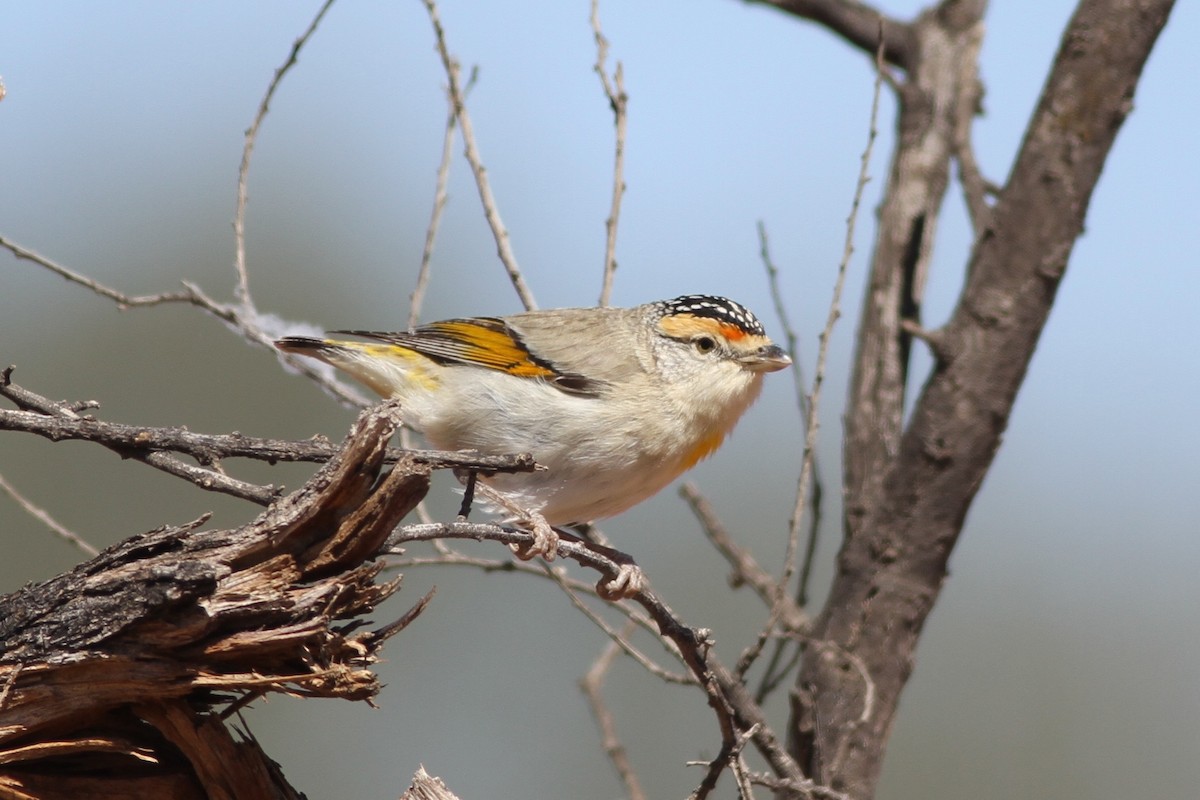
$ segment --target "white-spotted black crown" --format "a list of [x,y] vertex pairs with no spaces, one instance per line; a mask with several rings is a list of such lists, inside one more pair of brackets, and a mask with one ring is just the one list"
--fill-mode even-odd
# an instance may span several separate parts
[[737,327],[751,335],[765,336],[765,329],[755,315],[742,305],[725,297],[704,295],[687,295],[659,302],[664,316],[679,314],[690,314],[695,316],[711,318]]

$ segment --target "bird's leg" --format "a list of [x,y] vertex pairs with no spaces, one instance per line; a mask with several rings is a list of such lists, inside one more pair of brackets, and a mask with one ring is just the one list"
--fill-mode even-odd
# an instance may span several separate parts
[[519,507],[505,496],[486,484],[480,483],[476,486],[477,491],[490,502],[503,509],[511,515],[511,521],[528,531],[533,537],[533,541],[525,546],[514,544],[508,546],[520,560],[529,560],[540,555],[548,562],[553,561],[557,554],[559,535],[540,513]]
[[476,489],[478,474],[476,470],[468,470],[464,481],[465,489],[463,498],[458,517],[461,521],[466,521],[470,513]]

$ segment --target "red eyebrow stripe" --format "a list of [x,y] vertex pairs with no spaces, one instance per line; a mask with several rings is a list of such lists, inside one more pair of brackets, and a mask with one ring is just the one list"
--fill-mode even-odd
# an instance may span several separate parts
[[749,334],[740,327],[735,325],[724,323],[719,323],[718,329],[723,336],[729,341],[737,341],[743,339]]

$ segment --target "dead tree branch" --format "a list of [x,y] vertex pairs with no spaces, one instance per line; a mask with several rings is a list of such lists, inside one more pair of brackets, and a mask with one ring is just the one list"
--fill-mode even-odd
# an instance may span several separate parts
[[[276,440],[233,434],[201,434],[180,427],[168,428],[131,425],[101,421],[78,412],[99,405],[91,400],[71,405],[51,400],[11,382],[12,367],[0,371],[0,395],[14,402],[19,410],[0,409],[0,429],[32,433],[53,441],[80,440],[97,443],[125,458],[132,458],[187,480],[206,490],[222,492],[263,505],[272,501],[280,491],[277,487],[255,485],[230,477],[219,466],[224,458],[247,458],[275,463],[280,461],[325,462],[338,452],[339,447],[321,438],[299,441]],[[487,456],[469,451],[459,453],[387,448],[384,463],[394,463],[405,457],[433,468],[473,468],[485,474],[497,471],[533,471],[537,465],[528,454],[509,456]],[[181,453],[195,459],[200,466],[184,463],[170,453]]]
[[818,23],[873,57],[881,42],[880,32],[882,26],[882,44],[884,61],[906,70],[910,65],[916,45],[910,25],[885,16],[872,6],[855,0],[747,0],[777,8],[790,14]]
[[430,466],[404,458],[384,475],[387,440],[401,423],[397,404],[385,403],[360,416],[344,446],[302,489],[274,503],[251,523],[233,530],[199,530],[207,518],[130,537],[68,573],[0,598],[0,789],[7,796],[76,796],[143,797],[149,785],[160,797],[297,797],[252,740],[236,741],[218,711],[232,702],[235,708],[265,691],[369,701],[381,688],[371,667],[382,644],[416,616],[429,598],[392,624],[366,630],[362,617],[399,588],[399,580],[376,583],[382,564],[371,562],[391,530],[428,490]]

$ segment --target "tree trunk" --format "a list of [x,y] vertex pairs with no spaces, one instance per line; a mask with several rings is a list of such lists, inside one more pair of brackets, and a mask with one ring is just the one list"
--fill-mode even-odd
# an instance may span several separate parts
[[[991,210],[976,203],[977,235],[962,296],[947,326],[926,336],[937,361],[902,434],[898,436],[907,355],[899,323],[906,315],[901,241],[918,257],[929,240],[912,213],[897,216],[899,229],[893,229],[888,209],[903,200],[887,197],[862,328],[852,404],[847,413],[846,472],[846,534],[829,598],[817,621],[796,687],[790,745],[811,779],[860,799],[873,795],[902,689],[910,675],[919,634],[944,581],[948,557],[960,533],[970,505],[994,457],[1077,237],[1081,234],[1090,197],[1116,135],[1128,112],[1140,73],[1173,5],[1172,0],[1083,0],[1071,20],[1009,178]],[[910,80],[918,80],[930,42],[974,58],[973,23],[957,27],[960,45],[941,45],[948,12],[961,12],[965,4],[945,3],[913,24],[918,36]],[[903,171],[913,88],[902,89],[900,145],[890,191]],[[953,96],[962,99],[975,68],[941,70],[947,81],[965,78]],[[935,199],[946,165],[924,165],[933,182],[922,203]],[[919,331],[910,316],[908,331]],[[936,156],[949,158],[944,145]]]

